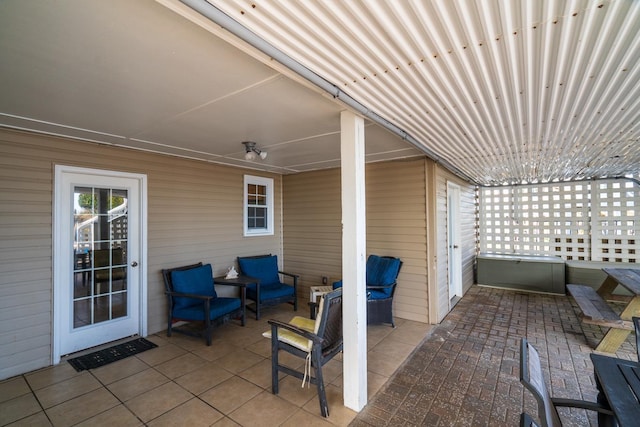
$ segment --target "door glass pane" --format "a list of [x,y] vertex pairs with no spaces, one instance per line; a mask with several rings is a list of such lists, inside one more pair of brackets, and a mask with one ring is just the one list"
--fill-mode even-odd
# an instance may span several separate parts
[[79,186],[74,188],[74,241],[72,249],[74,253],[73,278],[73,309],[74,329],[127,316],[128,311],[127,258],[128,228],[127,191],[118,189]]

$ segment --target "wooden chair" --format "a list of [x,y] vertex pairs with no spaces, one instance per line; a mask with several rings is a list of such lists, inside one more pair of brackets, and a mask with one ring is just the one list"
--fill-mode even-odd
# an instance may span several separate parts
[[[278,394],[279,371],[304,380],[316,385],[322,417],[329,417],[329,411],[326,396],[322,371],[322,367],[337,354],[342,351],[343,346],[342,323],[342,290],[338,289],[322,296],[317,316],[315,320],[297,316],[288,323],[275,320],[268,320],[272,328],[262,335],[271,339],[272,355],[272,394]],[[305,360],[305,371],[301,372],[280,364],[278,357],[280,349]],[[311,376],[311,368],[315,371],[315,376]]]
[[[259,256],[237,257],[238,265],[241,274],[259,280],[259,284],[248,285],[246,289],[246,298],[255,302],[255,306],[256,320],[259,320],[261,308],[265,306],[270,306],[285,303],[291,303],[294,307],[294,311],[297,311],[297,293],[298,275],[278,270],[277,255],[261,255]],[[288,277],[292,284],[284,283],[280,276]]]
[[534,396],[538,405],[538,417],[542,427],[561,427],[562,423],[558,414],[556,407],[572,407],[595,411],[601,414],[613,417],[613,412],[608,408],[598,403],[581,400],[568,399],[564,398],[551,398],[548,392],[544,379],[539,355],[535,348],[529,344],[526,338],[522,338],[521,343],[520,374],[520,381]]
[[[171,336],[173,330],[191,336],[205,336],[207,346],[211,346],[213,326],[223,324],[233,318],[240,318],[244,326],[244,309],[240,298],[218,297],[215,290],[211,265],[198,263],[194,264],[162,270],[168,302],[168,315],[167,336]],[[203,330],[199,332],[187,329],[172,328],[173,324],[178,321],[195,322],[202,322],[204,326]]]

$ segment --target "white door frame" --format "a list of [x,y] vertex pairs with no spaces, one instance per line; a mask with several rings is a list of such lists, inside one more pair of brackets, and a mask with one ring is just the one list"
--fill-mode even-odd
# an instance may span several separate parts
[[447,265],[448,279],[449,301],[449,308],[452,309],[452,300],[462,296],[462,269],[461,246],[460,221],[460,196],[461,190],[459,185],[448,181],[447,184],[447,236],[448,254]]
[[69,250],[68,243],[69,237],[62,234],[61,222],[67,219],[61,217],[63,211],[63,198],[64,192],[61,187],[64,174],[77,174],[116,178],[124,178],[136,180],[138,184],[137,190],[139,194],[140,208],[136,218],[139,224],[139,232],[134,236],[128,237],[139,241],[139,255],[137,260],[138,264],[137,268],[129,269],[130,274],[136,274],[139,283],[138,306],[138,333],[141,337],[147,335],[147,198],[147,175],[114,171],[94,169],[61,165],[56,165],[54,174],[53,223],[53,251],[52,255],[53,275],[53,302],[52,306],[53,316],[52,339],[52,364],[58,364],[62,356],[61,352],[62,346],[60,328],[65,327],[62,323],[62,317],[60,307],[64,306],[64,284],[69,282],[69,278],[65,276],[69,269],[57,265],[67,259],[61,255]]

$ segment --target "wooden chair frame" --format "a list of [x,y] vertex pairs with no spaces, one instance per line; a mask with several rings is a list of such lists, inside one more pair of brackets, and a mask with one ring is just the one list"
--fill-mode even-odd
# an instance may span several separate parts
[[[204,336],[207,346],[211,346],[213,327],[226,323],[233,318],[240,318],[244,326],[244,307],[242,306],[238,309],[213,319],[209,315],[211,307],[211,302],[217,297],[201,295],[181,293],[173,291],[173,285],[171,275],[172,271],[181,271],[188,270],[203,266],[202,262],[199,263],[167,269],[163,269],[162,273],[165,285],[165,294],[167,295],[168,305],[167,334],[168,338],[172,335],[172,331],[178,332],[186,335],[199,337]],[[179,297],[197,299],[203,302],[203,306],[204,329],[199,333],[186,329],[174,328],[173,323],[181,321],[189,322],[193,322],[193,319],[185,319],[177,318],[173,316],[175,297]]]
[[292,332],[312,341],[312,345],[310,354],[311,360],[311,366],[315,372],[314,376],[309,372],[307,377],[310,383],[316,385],[317,389],[321,413],[323,417],[329,417],[329,411],[323,378],[322,367],[343,349],[342,322],[342,289],[337,289],[323,296],[324,300],[323,307],[320,314],[318,330],[316,334],[287,323],[275,320],[268,320],[271,326],[272,358],[272,394],[278,394],[279,371],[304,380],[306,376],[303,372],[298,371],[279,363],[278,354],[281,349],[293,355],[304,359],[308,358],[308,353],[300,349],[278,339],[278,331],[282,329]]
[[[256,314],[256,320],[259,320],[261,315],[261,308],[264,307],[278,305],[284,303],[291,303],[294,307],[294,311],[297,311],[298,306],[297,293],[299,275],[283,271],[278,270],[278,274],[290,278],[293,283],[291,284],[283,283],[293,287],[293,295],[261,300],[260,291],[262,285],[258,282],[256,288],[256,299],[252,298],[247,295],[247,299],[253,300],[255,304],[255,307],[247,306],[248,309],[254,311]],[[244,274],[240,266],[240,259],[258,259],[273,256],[271,255],[258,255],[256,256],[250,256],[238,257],[238,268],[241,274]]]

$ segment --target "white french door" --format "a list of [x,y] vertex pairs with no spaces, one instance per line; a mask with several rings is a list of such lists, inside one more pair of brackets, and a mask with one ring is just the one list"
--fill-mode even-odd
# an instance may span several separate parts
[[55,175],[54,240],[54,339],[53,364],[59,362],[61,356],[129,336],[146,334],[146,270],[144,266],[144,249],[146,177],[141,175],[63,166],[57,166]]

